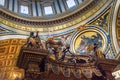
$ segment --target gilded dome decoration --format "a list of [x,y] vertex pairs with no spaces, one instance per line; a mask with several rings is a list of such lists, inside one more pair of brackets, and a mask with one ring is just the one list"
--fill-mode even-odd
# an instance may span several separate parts
[[[66,30],[72,31],[73,28],[71,27],[77,24],[82,25],[80,24],[84,24],[87,22],[91,21],[93,17],[97,16],[98,15],[93,16],[91,16],[97,12],[100,14],[104,8],[100,8],[107,5],[104,5],[107,3],[108,7],[110,5],[111,1],[105,0],[101,1],[103,0],[63,0],[65,1],[59,0],[39,0],[41,1],[35,0],[31,1],[25,0],[19,1],[15,1],[13,6],[15,6],[15,7],[11,9],[10,5],[9,6],[10,8],[7,8],[6,4],[7,0],[6,1],[4,6],[1,5],[0,11],[1,15],[0,22],[8,26],[9,25],[11,25],[12,28],[22,31],[35,31],[37,30],[43,33],[43,34],[48,32],[49,30],[52,31],[58,31],[62,30],[62,32],[68,31]],[[71,6],[68,6],[71,4],[69,3],[75,3]],[[2,16],[4,16],[5,20],[3,20]],[[50,13],[46,13],[47,10]],[[9,4],[13,4],[11,3],[13,2],[9,3]],[[24,15],[24,11],[26,12]],[[57,4],[60,3],[62,4]],[[101,5],[96,5],[99,4]],[[20,12],[22,11],[23,13]],[[21,7],[22,5],[22,9]],[[14,22],[15,20],[15,24]],[[77,25],[76,27],[78,27]],[[16,5],[17,4],[19,5]],[[26,14],[27,13],[29,14]],[[47,14],[49,15],[46,15]]]

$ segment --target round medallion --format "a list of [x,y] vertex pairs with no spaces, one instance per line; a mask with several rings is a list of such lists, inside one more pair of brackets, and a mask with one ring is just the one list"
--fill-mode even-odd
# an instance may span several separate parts
[[89,48],[93,49],[94,46],[97,45],[97,48],[98,46],[103,53],[106,49],[107,44],[107,40],[106,36],[102,31],[95,29],[86,29],[82,31],[78,31],[73,34],[71,42],[72,51],[76,54],[86,54],[87,49],[88,51],[88,45],[89,47]]

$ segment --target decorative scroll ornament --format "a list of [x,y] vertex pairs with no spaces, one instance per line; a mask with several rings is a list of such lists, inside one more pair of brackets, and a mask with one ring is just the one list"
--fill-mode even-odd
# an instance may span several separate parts
[[102,76],[102,75],[99,69],[95,68],[94,67],[93,72],[98,76]]
[[52,70],[55,74],[59,75],[59,71],[60,73],[58,65],[54,64],[52,64]]
[[76,30],[80,30],[81,31],[85,29],[86,28],[86,24],[81,25],[80,27],[76,28]]
[[45,68],[46,71],[50,71],[51,67],[52,66],[48,63],[46,63]]
[[53,72],[58,75],[59,75],[61,71],[62,73],[65,77],[70,77],[71,75],[69,74],[73,74],[74,76],[75,77],[79,79],[82,77],[82,73],[87,79],[91,79],[93,75],[93,73],[97,76],[102,76],[101,71],[100,73],[100,69],[99,71],[95,66],[94,68],[86,67],[79,67],[79,69],[78,69],[74,67],[60,66],[56,64],[51,64],[52,68],[51,66]]
[[82,69],[82,73],[83,73],[85,77],[89,79],[90,78],[92,78],[92,71],[89,67],[89,69]]
[[75,77],[77,78],[81,78],[81,70],[77,69],[73,69],[72,71]]
[[68,68],[65,66],[63,67],[61,68],[63,69],[61,69],[64,76],[66,77],[70,77],[70,68]]

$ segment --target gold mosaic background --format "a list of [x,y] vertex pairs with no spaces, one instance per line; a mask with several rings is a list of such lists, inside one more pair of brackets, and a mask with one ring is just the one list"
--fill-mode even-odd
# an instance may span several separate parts
[[19,52],[21,47],[26,41],[22,39],[9,39],[5,40],[1,40],[0,43],[0,80],[15,80],[16,77],[19,77],[17,78],[23,77],[24,73],[24,70],[17,68],[16,65],[17,60]]

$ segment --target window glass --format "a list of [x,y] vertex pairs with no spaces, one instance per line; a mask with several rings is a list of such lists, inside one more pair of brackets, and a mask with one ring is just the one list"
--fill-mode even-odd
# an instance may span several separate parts
[[20,10],[21,8],[20,12],[24,14],[28,14],[29,13],[28,6],[21,5]]
[[76,4],[74,0],[66,0],[66,2],[69,8],[71,8],[75,6],[76,6]]
[[53,11],[52,6],[46,6],[48,7],[44,7],[45,15],[53,14]]
[[0,0],[0,5],[4,6],[5,2],[5,0]]
[[84,0],[79,0],[79,3],[82,3],[83,1]]

